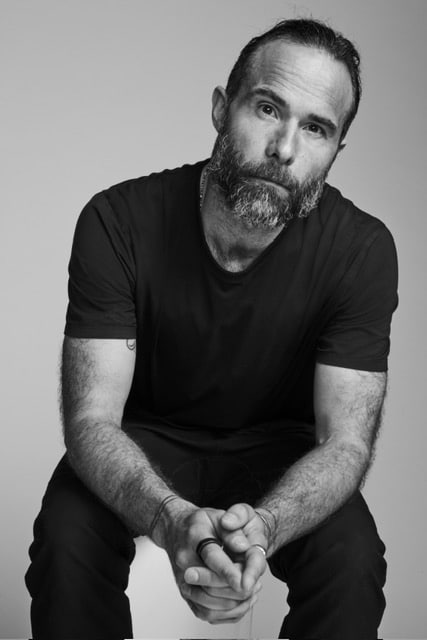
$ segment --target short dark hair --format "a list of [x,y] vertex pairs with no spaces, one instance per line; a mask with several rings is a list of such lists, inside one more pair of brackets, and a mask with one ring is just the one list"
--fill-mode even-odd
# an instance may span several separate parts
[[226,92],[230,102],[235,98],[253,66],[255,53],[266,43],[281,39],[323,50],[330,54],[334,59],[345,64],[349,72],[353,90],[353,102],[344,123],[341,138],[345,136],[357,112],[361,95],[360,58],[358,51],[352,42],[323,22],[312,19],[293,19],[279,21],[274,27],[260,35],[251,39],[241,51],[237,60],[232,69],[227,82]]

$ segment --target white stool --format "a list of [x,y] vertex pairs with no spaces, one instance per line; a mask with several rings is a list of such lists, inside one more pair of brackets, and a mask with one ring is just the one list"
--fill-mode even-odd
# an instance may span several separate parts
[[[132,565],[127,593],[131,607],[134,638],[246,638],[250,638],[250,613],[237,624],[223,625],[211,625],[196,618],[179,594],[166,553],[147,538],[139,538],[136,543],[137,551]],[[263,587],[253,613],[252,638],[277,638],[283,618],[288,610],[286,603],[286,586],[274,579],[268,570],[263,577]]]

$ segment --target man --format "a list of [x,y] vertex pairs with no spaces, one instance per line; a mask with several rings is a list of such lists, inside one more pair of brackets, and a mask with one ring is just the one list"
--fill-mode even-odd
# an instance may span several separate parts
[[371,460],[385,392],[391,315],[397,304],[395,246],[382,222],[358,209],[325,181],[358,108],[360,96],[359,57],[352,43],[314,19],[284,21],[244,47],[225,88],[214,89],[212,116],[218,134],[211,160],[119,184],[95,196],[86,206],[77,225],[70,264],[69,303],[63,351],[62,385],[64,434],[67,453],[51,478],[37,522],[26,581],[31,594],[34,638],[131,637],[132,631],[126,588],[136,535],[148,535],[168,553],[180,593],[197,616],[214,624],[239,620],[255,603],[267,561],[274,575],[288,584],[290,608],[279,637],[360,639],[376,638],[385,604],[382,588],[385,581],[384,547],[359,489]]

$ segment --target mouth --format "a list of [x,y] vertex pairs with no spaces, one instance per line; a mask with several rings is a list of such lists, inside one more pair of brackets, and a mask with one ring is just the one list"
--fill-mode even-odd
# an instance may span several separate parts
[[264,178],[257,176],[248,176],[248,178],[254,180],[262,182],[266,184],[272,185],[277,188],[278,188],[287,192],[289,192],[289,188],[284,185],[283,184],[268,178]]

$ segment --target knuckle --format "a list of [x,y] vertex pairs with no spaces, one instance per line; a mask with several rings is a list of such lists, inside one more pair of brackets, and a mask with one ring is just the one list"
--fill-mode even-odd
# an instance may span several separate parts
[[197,606],[193,603],[191,603],[190,606],[193,612],[196,617],[202,620],[205,620],[205,614],[204,610]]
[[199,528],[196,523],[193,522],[192,524],[191,522],[188,528],[188,535],[191,540],[193,540],[197,538]]
[[230,573],[227,569],[223,568],[222,568],[218,570],[218,574],[224,579],[227,584],[230,584],[232,579]]
[[192,521],[196,523],[199,523],[201,519],[203,522],[205,518],[205,512],[203,509],[199,508],[198,508],[193,512],[192,517]]
[[235,505],[238,513],[243,516],[246,517],[250,514],[250,507],[248,504],[244,503],[239,503]]
[[243,618],[246,613],[246,611],[245,611],[240,613],[240,612],[234,615],[233,620],[235,621],[239,621]]
[[249,589],[245,589],[243,593],[244,593],[244,598],[243,598],[245,601],[251,598],[254,593],[254,588],[247,588]]
[[208,623],[213,624],[215,623],[216,619],[216,614],[214,611],[210,610],[206,610],[205,613],[205,619]]
[[189,516],[187,520],[187,526],[188,530],[192,530],[197,525],[199,518],[198,514],[199,512],[198,510],[193,512],[189,515]]
[[203,571],[201,570],[204,568],[200,568],[202,569],[199,569],[199,577],[200,575],[199,582],[206,588],[210,587],[213,583],[214,579],[209,570]]
[[174,561],[177,566],[181,569],[185,568],[187,560],[187,554],[185,550],[181,549],[179,549],[175,554]]
[[192,587],[186,583],[185,582],[180,584],[179,587],[181,594],[184,598],[185,599],[191,599]]

